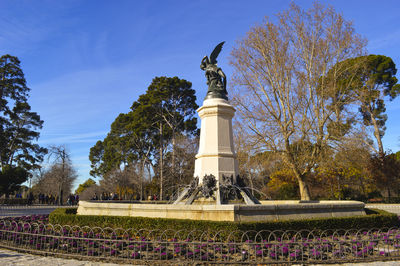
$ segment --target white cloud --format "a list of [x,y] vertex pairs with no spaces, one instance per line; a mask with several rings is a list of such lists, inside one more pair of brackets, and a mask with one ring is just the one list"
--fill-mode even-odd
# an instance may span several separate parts
[[398,45],[400,42],[400,30],[398,30],[386,34],[386,35],[370,40],[368,45],[368,49],[371,50],[378,50],[387,47]]
[[[67,144],[76,143],[84,143],[91,142],[89,143],[95,142],[101,138],[105,138],[103,137],[108,133],[105,131],[100,131],[96,132],[83,133],[71,134],[55,134],[60,137],[48,138],[44,138],[39,140],[40,145],[52,144],[69,143]],[[93,137],[98,137],[96,138]]]

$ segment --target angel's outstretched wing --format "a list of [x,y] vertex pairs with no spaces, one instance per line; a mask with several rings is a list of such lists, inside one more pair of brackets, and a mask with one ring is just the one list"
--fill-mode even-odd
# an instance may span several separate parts
[[210,56],[210,63],[212,64],[216,64],[217,62],[216,58],[217,58],[219,54],[222,49],[222,47],[225,42],[226,41],[224,41],[220,43],[215,47]]

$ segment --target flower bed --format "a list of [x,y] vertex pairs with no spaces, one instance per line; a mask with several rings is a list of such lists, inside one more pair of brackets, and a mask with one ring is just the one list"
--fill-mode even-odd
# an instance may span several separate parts
[[194,220],[174,219],[139,217],[109,216],[81,215],[76,215],[77,208],[60,208],[53,211],[49,216],[49,220],[51,224],[75,225],[79,226],[123,228],[127,229],[132,228],[139,230],[143,228],[148,228],[160,230],[167,228],[173,228],[176,230],[182,230],[191,231],[195,230],[202,231],[223,231],[227,232],[236,231],[291,230],[305,230],[303,229],[313,230],[320,229],[321,231],[328,228],[335,229],[353,229],[393,227],[399,226],[399,218],[395,214],[380,210],[374,210],[366,209],[366,212],[370,215],[347,217],[317,218],[281,221],[247,222],[233,222],[211,221]]
[[390,259],[398,259],[400,255],[400,229],[340,230],[311,231],[307,230],[295,231],[272,231],[224,232],[172,230],[130,230],[94,227],[64,226],[48,224],[48,215],[13,218],[7,218],[0,220],[0,246],[39,253],[55,254],[86,259],[116,260],[123,261],[171,261],[237,263],[241,262],[258,263],[268,263],[291,262],[301,263],[358,261]]

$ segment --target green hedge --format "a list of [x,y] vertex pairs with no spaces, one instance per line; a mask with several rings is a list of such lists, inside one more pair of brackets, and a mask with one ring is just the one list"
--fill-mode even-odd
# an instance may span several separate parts
[[180,230],[221,231],[247,231],[252,230],[256,231],[267,230],[291,230],[298,231],[303,229],[307,230],[346,229],[366,229],[390,227],[394,227],[399,225],[399,220],[397,215],[380,210],[366,210],[368,215],[362,216],[331,218],[322,218],[295,220],[259,222],[224,222],[176,219],[153,218],[135,217],[109,216],[76,215],[76,208],[60,208],[52,212],[49,218],[49,222],[53,224],[86,226],[95,227],[101,227],[122,228],[127,229],[131,228],[136,229],[157,229],[162,230],[171,229],[175,231]]

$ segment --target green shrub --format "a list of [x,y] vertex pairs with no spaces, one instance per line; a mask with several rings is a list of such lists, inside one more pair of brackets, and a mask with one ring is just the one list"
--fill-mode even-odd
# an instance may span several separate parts
[[76,215],[77,208],[61,208],[54,211],[50,214],[49,220],[51,224],[72,225],[95,227],[105,227],[131,229],[144,229],[159,230],[163,231],[169,229],[176,231],[181,230],[190,231],[195,230],[199,232],[203,232],[207,231],[211,232],[224,231],[223,236],[235,231],[259,231],[266,230],[270,231],[277,230],[290,230],[294,231],[307,230],[317,230],[321,231],[329,229],[366,229],[390,227],[398,226],[399,223],[397,215],[386,212],[387,211],[372,209],[374,210],[365,209],[368,215],[362,216],[327,218],[320,218],[296,220],[256,222],[228,222],[208,221],[158,218],[132,217]]
[[287,184],[282,184],[278,190],[277,194],[277,198],[281,199],[282,200],[291,200],[298,199],[300,194],[298,184],[286,183]]

